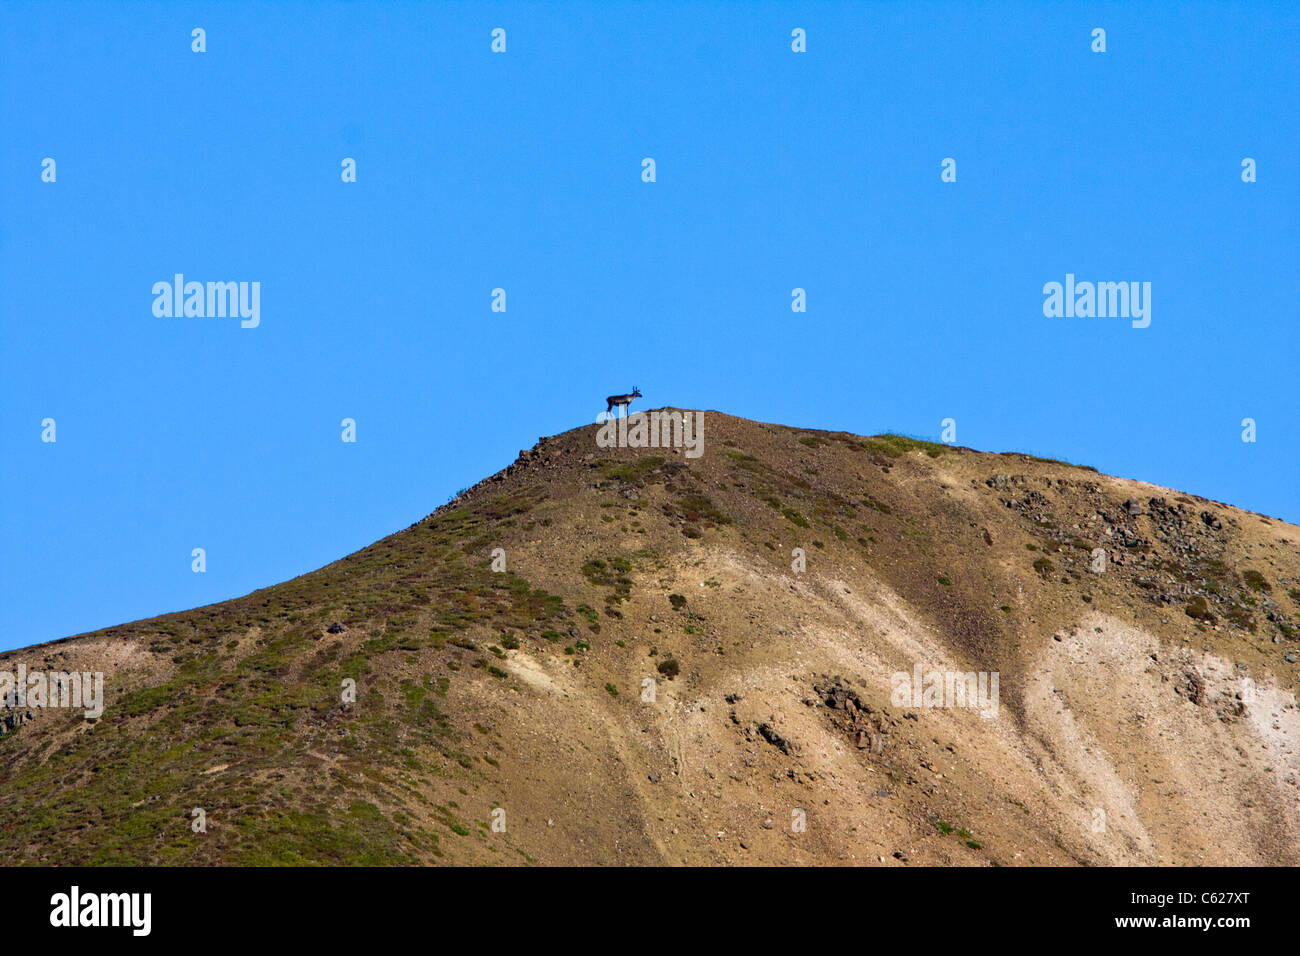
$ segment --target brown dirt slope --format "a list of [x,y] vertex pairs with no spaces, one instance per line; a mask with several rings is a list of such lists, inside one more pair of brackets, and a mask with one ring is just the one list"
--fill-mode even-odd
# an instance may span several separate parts
[[[1052,461],[912,441],[792,429],[705,412],[705,454],[693,460],[673,449],[598,449],[593,425],[542,440],[516,462],[410,528],[317,571],[234,600],[4,654],[0,669],[104,671],[107,707],[98,721],[52,707],[8,710],[0,742],[0,846],[11,863],[783,864],[1300,864],[1300,551],[1300,528],[1204,499]],[[997,713],[952,699],[898,696],[920,673],[998,675]],[[341,700],[346,681],[356,681],[355,703]]]

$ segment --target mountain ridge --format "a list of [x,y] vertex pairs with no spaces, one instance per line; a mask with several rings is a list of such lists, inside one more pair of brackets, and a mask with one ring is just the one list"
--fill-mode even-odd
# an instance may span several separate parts
[[[100,720],[39,708],[0,735],[0,836],[15,863],[871,863],[878,864],[1300,863],[1298,713],[1299,528],[1207,499],[1034,456],[990,453],[889,435],[869,437],[760,423],[705,410],[705,454],[690,460],[677,449],[598,448],[593,424],[551,436],[410,527],[314,571],[234,599],[0,654],[3,665],[103,671],[108,692]],[[895,674],[1000,674],[998,716],[984,719],[967,708],[894,703]],[[344,681],[355,681],[355,702],[341,701]]]

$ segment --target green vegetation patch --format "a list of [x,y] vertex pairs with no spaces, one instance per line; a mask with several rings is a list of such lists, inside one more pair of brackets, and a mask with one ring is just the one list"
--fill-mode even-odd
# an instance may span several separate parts
[[664,465],[664,458],[656,456],[643,456],[631,461],[607,466],[603,469],[602,474],[606,479],[619,481],[640,487]]
[[1271,592],[1272,588],[1268,581],[1264,577],[1261,572],[1254,570],[1246,570],[1242,572],[1242,579],[1247,587],[1256,592]]
[[1204,621],[1208,623],[1212,623],[1216,620],[1215,615],[1211,612],[1205,597],[1198,595],[1190,602],[1185,606],[1185,613],[1195,620]]
[[719,510],[712,500],[705,495],[692,492],[677,499],[677,506],[686,521],[694,523],[710,523],[716,525],[730,524],[732,519]]
[[802,515],[793,509],[787,507],[782,509],[782,513],[787,519],[800,528],[809,528],[809,523]]
[[868,439],[863,443],[863,447],[869,451],[893,459],[900,458],[911,451],[922,451],[930,457],[938,458],[949,450],[945,445],[894,434],[887,434]]

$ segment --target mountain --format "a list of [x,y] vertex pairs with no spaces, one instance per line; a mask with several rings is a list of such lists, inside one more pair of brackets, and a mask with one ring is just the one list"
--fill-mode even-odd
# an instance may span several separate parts
[[0,848],[11,863],[104,864],[1229,864],[1300,865],[1300,552],[1300,528],[1202,498],[1026,455],[986,453],[903,438],[802,430],[705,412],[703,455],[691,458],[679,448],[600,448],[594,424],[542,440],[511,465],[408,528],[317,571],[224,603],[144,620],[0,655],[0,670],[103,672],[105,710],[94,720],[71,708],[7,709],[0,741]]

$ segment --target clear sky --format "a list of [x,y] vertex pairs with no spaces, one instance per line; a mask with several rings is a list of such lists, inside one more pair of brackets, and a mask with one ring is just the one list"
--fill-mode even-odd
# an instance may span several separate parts
[[[0,649],[226,599],[313,569],[413,523],[544,436],[594,421],[607,394],[641,386],[645,405],[702,408],[803,427],[940,438],[942,419],[955,418],[959,445],[1059,457],[1300,522],[1297,301],[1300,296],[1300,4],[844,3],[253,4],[4,2],[0,24]],[[1081,281],[1151,282],[1151,326],[1138,330],[1125,318],[1045,317],[1043,286],[1070,273]],[[155,316],[153,286],[179,272],[188,280],[260,282],[260,320]],[[792,312],[792,289],[806,289],[807,312]],[[206,573],[191,571],[193,548],[206,549]],[[356,443],[341,441],[343,418],[356,420]],[[492,289],[506,289],[506,312],[492,312]],[[1256,420],[1257,441],[1242,442],[1242,419]],[[806,30],[806,53],[791,51],[793,29]],[[1245,157],[1256,160],[1257,182],[1241,181]],[[642,182],[643,158],[656,160],[656,182]],[[506,30],[506,53],[490,49],[496,27]],[[205,29],[206,52],[192,52],[193,29]],[[956,159],[956,182],[940,181],[947,157]],[[342,182],[341,161],[351,157],[357,182]],[[1092,52],[1096,27],[1106,30],[1106,52]],[[55,443],[41,441],[45,418],[55,419]]]

